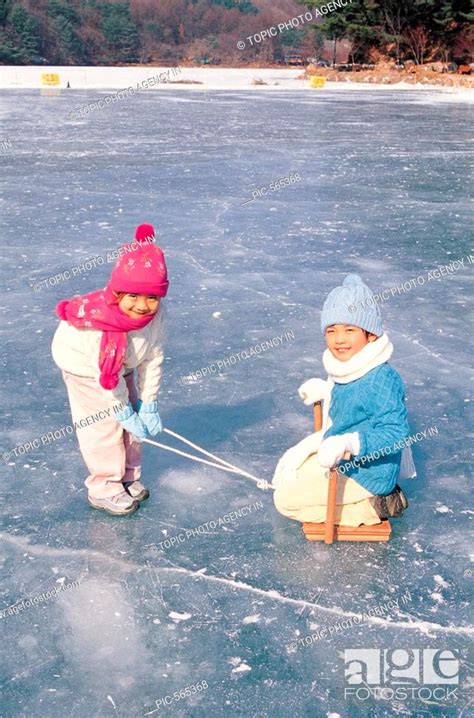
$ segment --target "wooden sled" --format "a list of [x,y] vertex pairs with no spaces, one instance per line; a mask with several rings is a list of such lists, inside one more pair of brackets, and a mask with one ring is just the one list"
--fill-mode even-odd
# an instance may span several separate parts
[[[322,523],[303,522],[302,529],[307,539],[313,541],[323,541],[327,544],[332,544],[334,540],[341,541],[388,541],[391,533],[391,526],[389,520],[383,520],[374,526],[363,525],[356,527],[335,524],[336,497],[338,470],[331,468],[328,489],[326,521]],[[314,431],[320,431],[322,427],[322,409],[321,402],[316,402],[314,406]],[[351,455],[345,454],[344,459],[349,459]]]

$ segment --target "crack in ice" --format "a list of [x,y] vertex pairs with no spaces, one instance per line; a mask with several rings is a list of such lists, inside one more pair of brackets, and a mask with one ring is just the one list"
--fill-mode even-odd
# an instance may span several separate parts
[[[284,596],[275,590],[265,590],[237,580],[202,573],[202,569],[196,571],[180,567],[157,566],[156,570],[165,573],[182,575],[187,577],[227,586],[239,590],[255,594],[270,600],[301,607],[305,607],[338,617],[349,618],[359,617],[359,614],[341,609],[318,605],[310,601]],[[38,555],[53,556],[68,555],[93,557],[108,563],[118,564],[123,570],[133,570],[146,571],[148,566],[116,558],[96,550],[62,548],[64,549],[55,549],[41,545],[31,545],[27,539],[8,535],[0,534],[0,538],[29,552]],[[392,628],[398,628],[423,632],[433,631],[446,634],[459,634],[474,635],[474,626],[444,626],[424,620],[392,621],[368,615],[366,623]]]

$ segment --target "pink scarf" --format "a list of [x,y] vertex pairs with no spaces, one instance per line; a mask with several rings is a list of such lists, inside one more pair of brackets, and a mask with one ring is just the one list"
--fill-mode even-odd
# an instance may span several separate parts
[[99,382],[102,387],[109,390],[116,387],[119,380],[119,372],[125,360],[127,344],[127,332],[141,329],[150,323],[156,315],[151,314],[138,319],[131,318],[121,311],[112,290],[107,288],[83,295],[78,295],[69,300],[63,300],[58,303],[56,310],[58,317],[79,329],[97,329],[102,330],[99,358],[100,377]]

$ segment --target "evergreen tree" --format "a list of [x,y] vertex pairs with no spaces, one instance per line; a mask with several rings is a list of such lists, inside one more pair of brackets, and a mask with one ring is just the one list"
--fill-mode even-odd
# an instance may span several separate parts
[[57,52],[58,56],[55,61],[62,64],[78,62],[86,62],[88,57],[87,49],[84,43],[76,31],[76,28],[81,26],[81,18],[77,11],[69,5],[64,5],[57,0],[49,0],[48,6],[48,10],[51,21],[51,25],[56,35]]
[[335,13],[331,16],[327,16],[322,24],[318,24],[316,27],[318,32],[333,42],[333,56],[332,61],[334,66],[336,64],[337,54],[337,48],[338,42],[348,36],[348,23],[346,19],[338,14]]
[[20,5],[17,5],[12,8],[8,18],[11,27],[18,40],[18,52],[22,63],[35,63],[40,59],[41,41],[41,36],[39,24],[36,18]]
[[296,28],[285,28],[280,34],[280,41],[282,46],[298,49],[300,44],[303,39],[303,34],[300,29]]
[[470,0],[441,0],[433,10],[432,23],[433,35],[446,61],[448,61],[458,38],[463,32],[468,30],[474,22],[474,6]]
[[[352,43],[354,61],[362,61],[372,48],[379,48],[386,51],[392,46],[397,60],[403,59],[401,55],[411,54],[417,63],[422,63],[430,56],[438,54],[442,48],[446,54],[450,53],[461,33],[465,33],[474,20],[472,0],[361,0],[357,4],[353,3],[322,16],[322,22],[316,26],[317,30],[323,33],[325,37],[334,41],[334,58],[337,44],[340,39],[347,39]],[[302,4],[317,9],[320,5],[319,0],[299,0]]]
[[131,18],[128,2],[111,3],[109,2],[101,2],[98,7],[102,16],[100,25],[100,29],[107,41],[111,55],[110,59],[114,61],[125,62],[136,62],[138,58],[139,38],[137,28]]
[[0,64],[6,64],[19,65],[23,64],[24,58],[24,54],[20,47],[8,38],[6,37],[4,32],[0,32]]
[[[41,62],[43,54],[50,63],[123,63],[168,58],[176,61],[189,55],[189,48],[199,40],[216,61],[231,58],[240,63],[245,54],[237,52],[235,39],[280,21],[283,4],[277,7],[269,0],[233,0],[80,0],[0,0],[0,61],[4,63],[26,64]],[[418,64],[433,59],[469,61],[472,57],[472,29],[474,25],[474,0],[357,0],[323,14],[321,0],[299,0],[300,4],[313,9],[317,20],[315,25],[286,30],[271,41],[256,45],[245,58],[270,60],[272,52],[283,54],[283,49],[296,49],[304,47],[306,52],[312,52],[310,35],[314,35],[314,52],[319,57],[323,37],[333,41],[335,61],[339,40],[346,39],[352,44],[352,61],[361,63],[369,58],[371,50],[376,49],[400,61],[412,56]],[[248,15],[263,13],[261,24]]]

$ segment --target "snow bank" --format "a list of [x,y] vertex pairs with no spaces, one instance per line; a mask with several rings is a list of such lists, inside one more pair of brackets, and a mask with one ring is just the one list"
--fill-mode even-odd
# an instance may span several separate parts
[[[183,67],[175,68],[144,66],[140,67],[48,66],[3,66],[0,71],[0,87],[4,89],[40,89],[45,86],[42,83],[42,74],[59,74],[59,88],[66,88],[69,81],[71,89],[98,89],[117,90],[131,87],[136,88],[138,84],[167,72],[171,80],[166,82],[156,80],[149,90],[157,89],[228,90],[248,89],[259,90],[276,89],[309,89],[308,79],[302,79],[304,72],[302,68],[235,68]],[[406,90],[427,92],[437,99],[473,102],[474,90],[426,85],[413,85],[405,82],[389,85],[378,83],[355,83],[348,82],[327,82],[325,89],[338,92],[352,90]]]

